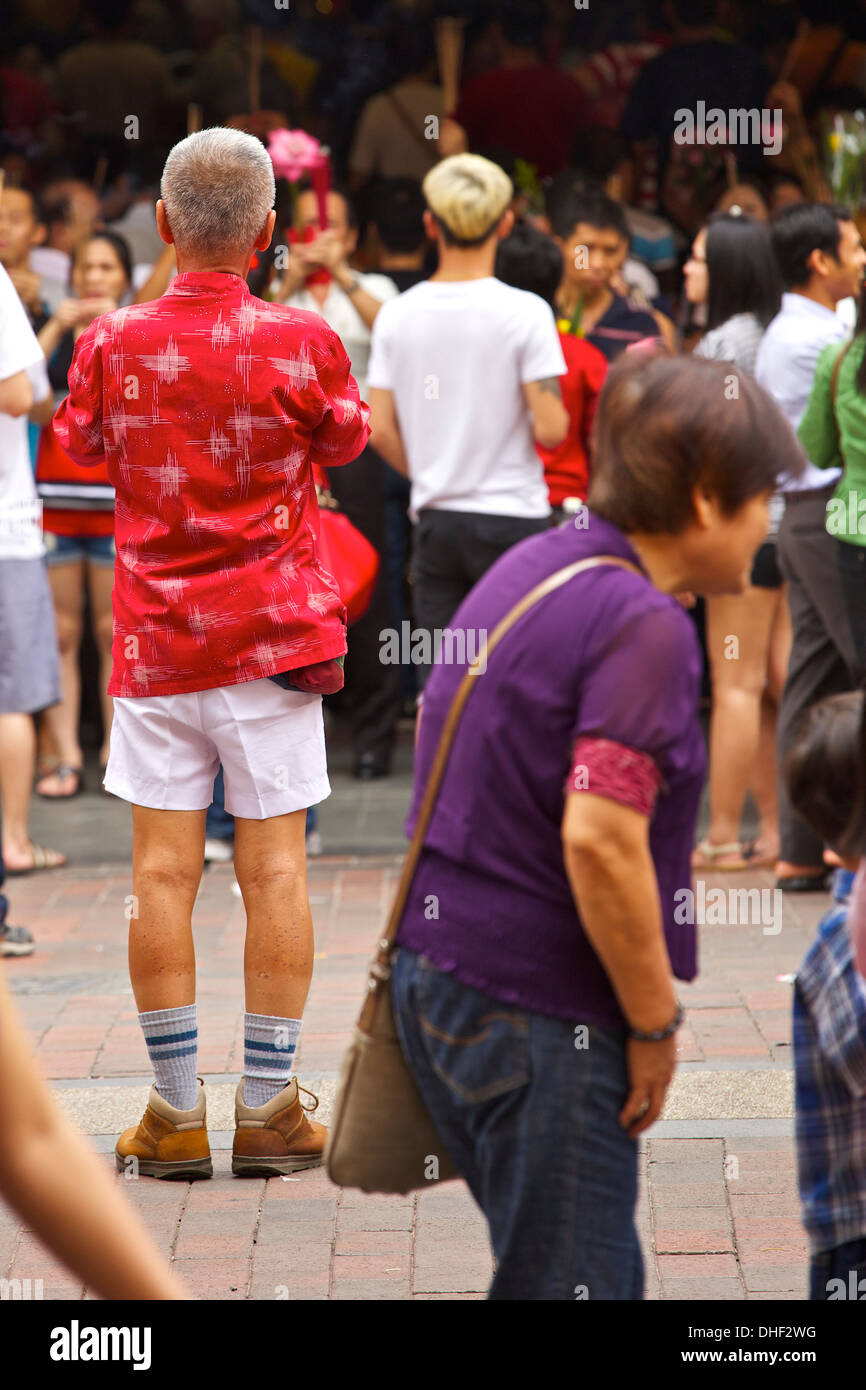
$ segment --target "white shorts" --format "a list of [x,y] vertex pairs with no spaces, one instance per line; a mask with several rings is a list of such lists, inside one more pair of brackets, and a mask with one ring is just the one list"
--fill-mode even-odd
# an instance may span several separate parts
[[226,810],[239,817],[259,820],[293,812],[320,802],[329,795],[321,695],[289,691],[266,678],[224,687],[166,696],[115,698],[109,760],[104,780],[105,790],[137,805],[157,809],[196,811],[211,806],[214,781],[221,762],[224,773]]

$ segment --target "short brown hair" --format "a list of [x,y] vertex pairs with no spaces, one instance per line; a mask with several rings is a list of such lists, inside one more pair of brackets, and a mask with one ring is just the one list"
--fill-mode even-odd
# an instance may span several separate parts
[[812,706],[805,719],[800,736],[783,763],[782,772],[792,806],[827,846],[848,853],[852,819],[858,797],[860,777],[860,730],[864,704],[863,691],[855,691],[826,698]]
[[780,473],[800,476],[805,458],[782,411],[749,374],[730,365],[698,358],[627,353],[610,372],[602,392],[595,428],[595,452],[588,499],[589,508],[627,533],[678,534],[693,520],[693,491],[700,486],[729,516],[756,495],[775,489]]

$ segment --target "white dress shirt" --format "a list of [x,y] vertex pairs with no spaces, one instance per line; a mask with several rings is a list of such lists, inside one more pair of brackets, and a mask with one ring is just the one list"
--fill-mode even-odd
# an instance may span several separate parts
[[[810,397],[818,356],[824,347],[847,336],[845,324],[839,314],[797,292],[785,292],[782,297],[781,309],[769,325],[758,350],[755,372],[756,379],[775,399],[796,433]],[[820,469],[809,461],[800,478],[779,477],[782,492],[815,490],[836,482],[842,471],[838,469]]]

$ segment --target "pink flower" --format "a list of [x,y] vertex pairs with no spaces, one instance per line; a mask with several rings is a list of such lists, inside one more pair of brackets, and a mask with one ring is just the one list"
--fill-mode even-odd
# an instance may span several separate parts
[[293,182],[297,181],[305,174],[322,168],[327,162],[327,158],[317,140],[302,130],[279,129],[270,133],[268,137],[268,151],[276,174]]

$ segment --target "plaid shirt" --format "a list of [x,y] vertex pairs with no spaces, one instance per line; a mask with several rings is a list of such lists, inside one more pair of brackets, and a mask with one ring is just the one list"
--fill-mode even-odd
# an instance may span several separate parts
[[856,971],[847,923],[848,907],[843,904],[827,913],[818,928],[818,936],[796,977],[793,1020],[798,1166],[804,1225],[814,1254],[866,1236],[866,983]]
[[336,467],[357,458],[369,437],[368,407],[361,401],[342,342],[319,315],[254,299],[243,278],[224,272],[180,273],[161,299],[100,316],[78,339],[69,376],[70,392],[52,422],[58,443],[79,465],[105,462],[116,496],[113,674],[107,691],[114,696],[161,696],[247,682],[345,654],[345,611],[335,581],[318,559],[319,516],[312,465]]

